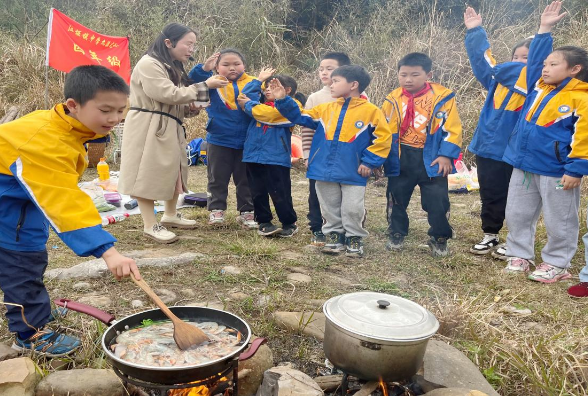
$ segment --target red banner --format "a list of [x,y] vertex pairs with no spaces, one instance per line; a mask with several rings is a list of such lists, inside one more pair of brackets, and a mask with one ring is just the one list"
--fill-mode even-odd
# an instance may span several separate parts
[[89,29],[73,20],[57,10],[52,8],[49,17],[46,64],[56,69],[67,73],[76,66],[87,65],[102,65],[116,72],[128,83],[130,82],[131,67],[130,66],[129,41],[128,37],[117,37],[100,34]]

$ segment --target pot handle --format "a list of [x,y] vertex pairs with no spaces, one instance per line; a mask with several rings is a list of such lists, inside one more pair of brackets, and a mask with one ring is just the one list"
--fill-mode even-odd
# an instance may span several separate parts
[[261,345],[267,342],[267,338],[256,338],[251,344],[251,345],[247,351],[240,354],[238,359],[239,361],[243,361],[248,359],[255,355],[257,351]]
[[115,320],[114,316],[95,307],[63,298],[54,300],[55,304],[77,312],[87,314],[95,318],[108,325],[112,325]]

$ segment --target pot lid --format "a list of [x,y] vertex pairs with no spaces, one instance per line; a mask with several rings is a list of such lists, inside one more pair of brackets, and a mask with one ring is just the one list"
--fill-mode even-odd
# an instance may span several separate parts
[[326,317],[336,325],[348,331],[359,335],[387,341],[403,341],[425,339],[435,334],[439,327],[439,323],[433,314],[418,304],[409,300],[400,297],[387,294],[372,292],[357,292],[333,297],[324,304],[323,309]]

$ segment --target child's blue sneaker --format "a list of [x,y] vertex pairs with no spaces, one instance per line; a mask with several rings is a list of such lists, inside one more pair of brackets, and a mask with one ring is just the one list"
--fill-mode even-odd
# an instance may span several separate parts
[[61,319],[65,317],[69,311],[66,307],[57,307],[51,311],[49,318],[48,323]]
[[345,255],[346,257],[359,258],[363,257],[364,252],[363,251],[363,242],[361,237],[353,236],[348,238]]
[[341,253],[346,251],[346,241],[345,234],[342,233],[340,234],[336,232],[333,232],[327,235],[327,239],[325,244],[321,251],[326,254],[337,255]]
[[81,341],[74,337],[65,335],[47,328],[40,330],[27,339],[23,340],[16,336],[12,348],[21,352],[33,351],[41,355],[49,357],[59,357],[69,355],[81,346]]

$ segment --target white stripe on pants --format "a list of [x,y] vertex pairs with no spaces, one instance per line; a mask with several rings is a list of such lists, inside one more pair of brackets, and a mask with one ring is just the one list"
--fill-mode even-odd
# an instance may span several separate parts
[[548,237],[548,241],[541,252],[543,262],[559,268],[569,268],[571,260],[577,250],[579,226],[578,212],[580,199],[580,187],[570,190],[556,189],[557,184],[561,177],[550,177],[514,169],[510,180],[506,211],[506,221],[509,231],[507,238],[507,255],[527,259],[534,260],[534,246],[537,221],[542,211]]
[[320,181],[316,180],[316,190],[320,205],[322,214],[326,222],[322,228],[322,232],[326,235],[333,232],[342,233],[347,237],[357,236],[358,237],[365,237],[369,234],[363,227],[366,215],[364,204],[365,192],[365,186],[350,185],[331,182]]

